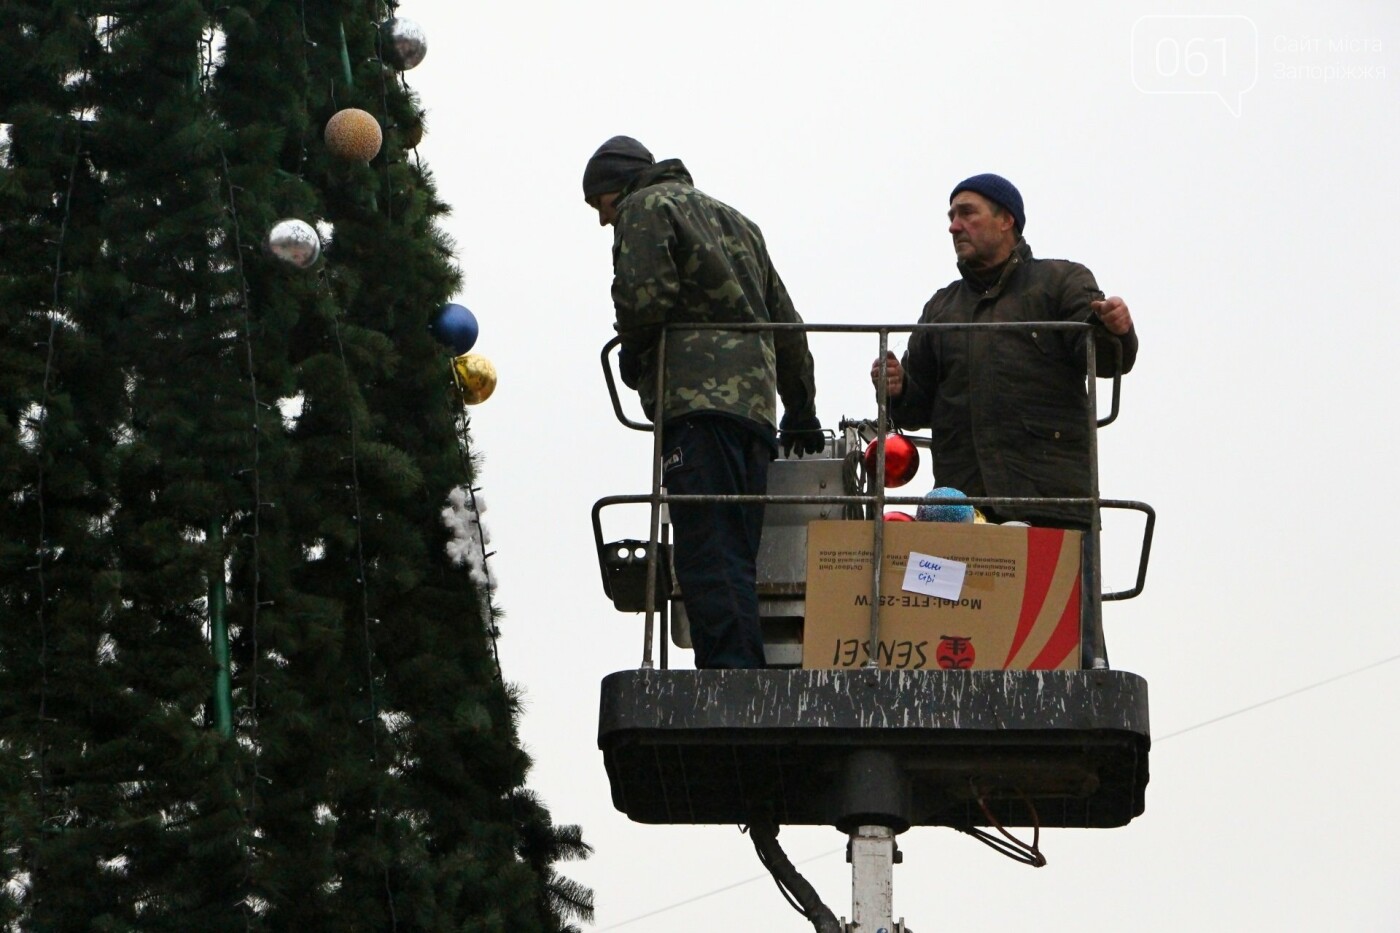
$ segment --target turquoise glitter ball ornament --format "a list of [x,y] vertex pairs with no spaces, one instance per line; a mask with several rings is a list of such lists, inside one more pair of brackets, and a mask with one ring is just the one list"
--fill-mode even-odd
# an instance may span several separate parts
[[[927,521],[951,523],[973,523],[975,519],[975,509],[970,505],[943,503],[929,503],[918,506],[917,519],[921,521]],[[951,487],[936,487],[926,494],[926,498],[966,498],[965,494],[959,490]]]

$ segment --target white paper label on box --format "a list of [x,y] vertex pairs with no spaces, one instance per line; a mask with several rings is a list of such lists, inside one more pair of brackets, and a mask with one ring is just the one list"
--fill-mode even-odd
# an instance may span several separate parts
[[948,600],[958,601],[966,574],[966,563],[910,551],[903,583],[903,590]]

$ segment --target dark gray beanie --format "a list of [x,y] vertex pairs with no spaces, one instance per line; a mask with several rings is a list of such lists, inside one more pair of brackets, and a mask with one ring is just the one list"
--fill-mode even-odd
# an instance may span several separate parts
[[994,202],[1012,214],[1018,235],[1025,229],[1025,215],[1022,197],[1017,188],[1006,179],[996,174],[987,173],[970,177],[957,185],[950,195],[950,202],[960,191],[973,191]]
[[584,172],[582,185],[585,199],[604,194],[621,191],[642,171],[655,163],[654,157],[643,145],[634,138],[619,135],[611,138],[602,144],[589,159]]

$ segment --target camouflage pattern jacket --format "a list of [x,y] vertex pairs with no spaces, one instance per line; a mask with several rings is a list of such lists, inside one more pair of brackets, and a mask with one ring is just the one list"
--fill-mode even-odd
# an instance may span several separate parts
[[[1024,497],[1085,497],[1091,494],[1091,451],[1086,376],[1086,335],[1094,334],[1098,376],[1112,376],[1120,364],[1124,374],[1132,368],[1139,347],[1135,329],[1118,339],[1100,325],[1089,304],[1104,297],[1089,269],[1072,261],[1035,259],[1028,244],[1021,239],[994,283],[982,283],[965,271],[963,278],[938,291],[926,304],[919,323],[970,323],[1076,321],[1094,324],[1092,332],[1053,330],[918,332],[912,335],[903,362],[906,382],[902,395],[891,403],[890,414],[904,428],[930,427],[935,481],[973,496]],[[1024,519],[1036,524],[1088,526],[1084,512],[1067,506],[997,509],[999,519]]]
[[701,412],[724,413],[753,421],[771,431],[777,424],[775,389],[788,415],[816,417],[813,365],[805,334],[799,331],[740,331],[686,329],[691,323],[801,323],[800,319],[770,258],[759,228],[737,211],[694,188],[690,174],[679,160],[671,159],[650,167],[619,196],[614,231],[614,280],[612,288],[617,330],[621,337],[623,381],[638,391],[648,417],[654,417],[658,341],[664,324],[672,326],[666,331],[663,421]]

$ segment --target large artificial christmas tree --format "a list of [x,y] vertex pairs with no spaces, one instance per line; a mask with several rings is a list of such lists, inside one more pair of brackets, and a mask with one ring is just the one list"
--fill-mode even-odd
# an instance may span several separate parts
[[[449,357],[429,324],[460,283],[450,246],[434,224],[446,210],[412,149],[422,131],[421,106],[402,80],[415,37],[389,3],[324,0],[43,0],[4,0],[0,26],[0,676],[0,928],[32,930],[563,930],[591,914],[591,893],[555,873],[557,861],[587,854],[576,827],[555,825],[524,783],[528,762],[515,737],[516,702],[495,661],[496,614],[478,540],[470,570],[448,558],[454,535],[474,531],[474,460]],[[325,125],[348,109],[362,111],[350,130],[349,151],[327,148]],[[455,532],[442,521],[450,496],[457,503]]]

